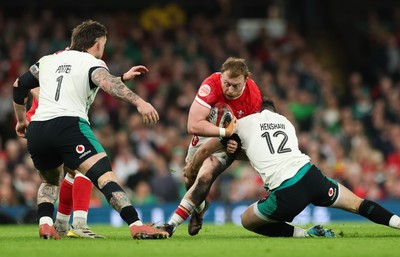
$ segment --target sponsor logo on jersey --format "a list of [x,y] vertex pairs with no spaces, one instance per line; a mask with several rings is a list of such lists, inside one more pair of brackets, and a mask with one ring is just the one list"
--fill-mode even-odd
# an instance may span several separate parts
[[204,97],[209,95],[211,91],[211,87],[207,84],[205,84],[201,86],[198,92],[199,96]]
[[85,147],[82,145],[77,145],[76,147],[76,151],[78,154],[82,154],[85,150]]
[[192,146],[196,146],[197,145],[199,141],[199,137],[196,135],[195,134],[192,138],[192,141],[191,142]]

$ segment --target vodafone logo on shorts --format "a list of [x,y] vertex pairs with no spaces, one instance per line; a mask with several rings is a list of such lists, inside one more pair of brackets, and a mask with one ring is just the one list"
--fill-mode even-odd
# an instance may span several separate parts
[[90,148],[89,150],[85,152],[85,147],[82,145],[77,145],[76,147],[76,151],[79,155],[80,153],[79,159],[81,159],[87,155],[91,153],[91,152]]
[[198,92],[199,96],[204,97],[210,94],[211,90],[210,86],[207,84],[205,84],[201,86]]
[[331,199],[332,200],[335,198],[336,194],[336,189],[332,188],[329,188],[328,195]]
[[82,145],[77,145],[76,147],[76,151],[78,154],[82,154],[85,150],[85,147]]

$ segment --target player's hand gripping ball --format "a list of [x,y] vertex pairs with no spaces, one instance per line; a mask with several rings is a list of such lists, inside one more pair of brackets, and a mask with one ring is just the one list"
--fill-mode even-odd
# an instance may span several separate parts
[[217,126],[222,128],[226,128],[232,120],[234,118],[233,111],[229,105],[223,102],[219,102],[212,106],[212,107],[208,116],[208,121]]

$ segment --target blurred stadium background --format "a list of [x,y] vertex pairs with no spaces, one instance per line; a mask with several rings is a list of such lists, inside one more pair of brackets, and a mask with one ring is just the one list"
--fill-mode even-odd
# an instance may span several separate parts
[[[160,113],[161,121],[156,126],[148,127],[142,124],[135,109],[100,92],[90,110],[91,125],[97,136],[108,152],[119,180],[145,219],[159,221],[171,214],[185,191],[181,178],[187,146],[191,138],[186,131],[187,114],[198,87],[205,77],[217,70],[229,55],[245,58],[260,89],[275,101],[279,111],[296,124],[301,147],[325,173],[343,183],[359,196],[379,201],[395,213],[400,213],[400,4],[394,0],[355,0],[345,1],[325,0],[257,0],[235,1],[231,0],[175,1],[114,1],[90,0],[48,1],[0,0],[0,212],[6,216],[0,222],[15,221],[26,223],[35,222],[36,193],[40,180],[27,153],[25,140],[17,138],[14,131],[15,122],[12,104],[12,84],[17,77],[42,56],[65,48],[69,44],[71,29],[86,18],[95,19],[107,25],[109,34],[104,58],[113,74],[120,74],[133,65],[144,64],[151,72],[127,85],[152,103]],[[244,207],[266,194],[260,180],[249,165],[237,162],[226,171],[213,186],[210,197],[214,204],[206,219],[214,222],[236,221]],[[120,224],[99,193],[95,188],[92,195],[89,222]],[[350,219],[354,217],[318,208],[309,208],[298,218],[299,222],[315,221],[328,222],[333,219]]]

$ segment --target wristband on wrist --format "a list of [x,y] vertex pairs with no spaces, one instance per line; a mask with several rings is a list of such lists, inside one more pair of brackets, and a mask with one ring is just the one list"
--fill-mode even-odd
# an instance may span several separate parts
[[120,77],[122,82],[125,83],[124,77],[123,79],[124,74],[123,73]]
[[219,134],[221,137],[225,137],[226,133],[226,129],[224,128],[219,128]]

